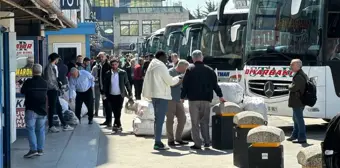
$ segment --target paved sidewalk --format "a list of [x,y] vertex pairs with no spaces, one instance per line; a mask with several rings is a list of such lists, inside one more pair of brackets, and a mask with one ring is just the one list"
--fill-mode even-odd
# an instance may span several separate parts
[[[75,130],[71,132],[63,132],[52,134],[47,134],[45,149],[45,155],[30,159],[24,159],[23,156],[28,150],[28,144],[27,139],[19,139],[12,145],[12,167],[15,168],[110,168],[180,168],[202,168],[206,167],[213,168],[219,168],[223,167],[230,168],[234,168],[233,163],[233,156],[231,151],[220,151],[212,149],[199,152],[194,152],[190,151],[188,146],[175,148],[168,151],[158,152],[153,150],[153,140],[149,137],[136,137],[131,134],[132,128],[132,123],[133,115],[123,114],[123,122],[124,132],[119,135],[111,135],[110,129],[100,128],[98,124],[104,121],[104,118],[96,118],[94,125],[87,125],[87,122],[83,122],[84,124],[77,126]],[[285,167],[296,168],[300,167],[297,163],[296,156],[298,152],[302,147],[301,145],[284,142]],[[321,121],[314,120],[310,121],[306,118],[306,123],[318,124],[312,128],[308,128],[309,144],[319,144],[323,138],[323,132],[325,129]],[[291,125],[291,120],[288,118],[270,117],[270,124],[285,126]],[[87,120],[85,117],[83,121]]]

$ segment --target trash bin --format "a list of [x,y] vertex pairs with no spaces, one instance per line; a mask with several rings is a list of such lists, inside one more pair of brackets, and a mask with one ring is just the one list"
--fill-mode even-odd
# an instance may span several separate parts
[[281,144],[285,139],[285,135],[282,129],[276,127],[270,126],[259,126],[250,130],[247,136],[247,142],[251,144],[248,149],[248,154],[249,168],[284,168],[283,147]]
[[298,162],[302,167],[303,168],[322,168],[322,154],[321,145],[319,144],[320,145],[315,145],[304,148],[297,154],[297,158]]
[[248,111],[244,111],[235,115],[233,119],[234,126],[233,129],[234,133],[233,134],[233,160],[234,166],[235,166],[243,168],[248,168],[248,148],[250,145],[247,141],[247,137],[248,133],[251,129],[256,127],[258,126],[265,125],[265,120],[262,114],[258,113],[259,112]]
[[230,102],[226,102],[224,103],[220,103],[219,106],[218,110],[214,111],[217,115],[212,116],[212,147],[219,150],[233,149],[233,118],[237,113],[241,112],[241,108],[237,104]]

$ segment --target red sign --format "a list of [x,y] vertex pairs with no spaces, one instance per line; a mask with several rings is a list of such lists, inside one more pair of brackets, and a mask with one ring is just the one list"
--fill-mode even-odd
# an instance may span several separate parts
[[245,75],[248,75],[253,77],[257,76],[264,77],[292,77],[293,75],[293,71],[289,70],[291,69],[287,67],[278,68],[262,67],[252,67],[245,70]]

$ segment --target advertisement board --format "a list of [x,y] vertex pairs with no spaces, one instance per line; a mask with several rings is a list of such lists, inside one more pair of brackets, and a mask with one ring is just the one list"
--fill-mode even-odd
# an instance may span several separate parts
[[25,128],[26,124],[25,126],[25,110],[24,103],[25,99],[23,98],[17,98],[16,105],[16,126],[17,130],[19,128]]

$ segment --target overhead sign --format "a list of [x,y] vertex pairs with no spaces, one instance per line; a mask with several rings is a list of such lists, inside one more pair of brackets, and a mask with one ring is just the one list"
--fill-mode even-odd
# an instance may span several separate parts
[[69,10],[76,9],[80,9],[80,0],[60,0],[60,6],[61,10]]
[[17,40],[16,49],[16,53],[17,57],[25,57],[34,56],[34,40]]

